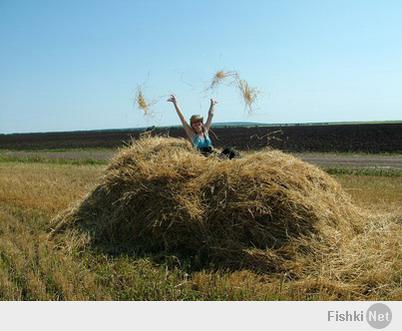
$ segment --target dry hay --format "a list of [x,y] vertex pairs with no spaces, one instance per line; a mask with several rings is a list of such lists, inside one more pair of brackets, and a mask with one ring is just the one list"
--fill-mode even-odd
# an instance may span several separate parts
[[[337,182],[321,170],[294,157],[277,151],[263,151],[234,160],[223,160],[212,157],[207,158],[195,153],[190,143],[181,139],[155,137],[141,139],[121,150],[108,167],[98,186],[73,208],[56,217],[52,239],[64,241],[64,246],[91,247],[116,253],[131,250],[139,254],[164,255],[174,255],[191,263],[193,267],[248,268],[264,272],[284,272],[297,278],[305,272],[312,274],[328,257],[338,256],[345,244],[364,231],[362,215],[352,204]],[[330,258],[335,264],[336,258]]]
[[234,71],[230,71],[218,70],[213,76],[212,80],[208,89],[213,89],[225,81],[229,83],[230,84],[237,81],[239,78],[238,72]]
[[229,85],[235,85],[239,91],[246,108],[250,114],[253,112],[253,106],[258,96],[259,92],[256,87],[251,87],[247,81],[241,78],[237,71],[229,71],[219,70],[214,74],[210,84],[207,90],[212,90],[216,88],[220,85],[225,82]]
[[248,269],[262,274],[264,282],[278,287],[278,294],[293,298],[324,298],[332,300],[371,299],[385,298],[398,300],[402,298],[402,261],[401,257],[402,215],[369,215],[356,208],[336,181],[318,168],[279,151],[265,150],[233,160],[225,160],[197,155],[189,142],[182,139],[155,137],[143,137],[119,152],[111,162],[97,186],[78,204],[55,218],[51,237],[61,248],[73,252],[89,249],[100,250],[109,254],[127,254],[144,255],[157,259],[172,259],[193,270],[202,268],[233,269]]
[[[235,86],[238,90],[248,112],[251,113],[253,110],[253,106],[255,103],[260,92],[255,88],[250,86],[246,80],[240,78],[239,74],[235,71],[231,71],[219,70],[213,76],[209,87],[204,91],[213,90],[223,83],[225,83],[230,86]],[[144,94],[144,89],[143,85],[139,85],[137,88],[134,99],[134,101],[138,109],[139,109],[146,115],[150,115],[150,108],[154,105],[159,102],[160,99],[166,97],[163,96],[151,101],[146,98]]]
[[150,105],[145,98],[144,94],[141,87],[138,87],[135,96],[135,101],[137,105],[138,108],[143,111],[145,115],[147,115],[149,110]]
[[401,298],[402,266],[401,255],[402,217],[391,215],[367,215],[352,204],[349,197],[334,179],[319,169],[292,156],[273,150],[265,150],[233,160],[224,160],[198,155],[187,140],[161,137],[143,137],[120,151],[111,162],[97,186],[78,204],[55,218],[51,238],[63,248],[71,251],[93,249],[113,254],[128,254],[145,255],[157,259],[174,256],[194,270],[201,268],[248,269],[265,274],[269,282],[280,282],[280,287],[291,297],[325,297],[331,299]]
[[245,104],[245,105],[249,112],[250,114],[253,110],[253,105],[257,98],[258,94],[259,93],[257,89],[249,86],[248,82],[242,79],[238,80],[238,87]]
[[135,94],[134,101],[138,109],[139,109],[143,112],[145,116],[150,116],[155,115],[151,112],[151,108],[156,104],[163,98],[166,96],[161,96],[157,98],[150,100],[149,99],[145,97],[144,90],[143,92],[144,88],[142,86],[138,86],[137,90]]
[[233,160],[224,160],[198,155],[189,142],[182,139],[155,137],[143,137],[119,152],[111,162],[97,186],[77,205],[54,219],[52,239],[67,250],[99,249],[107,253],[145,255],[155,258],[174,256],[194,270],[202,268],[235,269],[248,269],[265,274],[268,283],[279,284],[280,293],[287,293],[287,297],[300,298],[357,299],[402,298],[400,289],[402,264],[401,255],[402,215],[368,215],[353,205],[349,197],[334,179],[319,169],[292,156],[273,150],[265,150]]

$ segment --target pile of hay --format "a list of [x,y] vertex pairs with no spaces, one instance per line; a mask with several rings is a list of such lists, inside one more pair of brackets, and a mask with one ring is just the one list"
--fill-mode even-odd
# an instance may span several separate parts
[[343,241],[349,240],[361,230],[361,216],[337,182],[321,170],[296,158],[278,151],[267,150],[247,155],[235,160],[222,160],[197,154],[189,142],[182,139],[155,137],[140,139],[118,153],[106,170],[98,186],[73,208],[55,219],[53,238],[80,236],[77,245],[101,249],[116,253],[134,251],[138,254],[157,255],[174,255],[189,262],[195,267],[249,268],[266,272],[277,271],[296,272],[302,266],[314,263],[324,256],[338,250]]

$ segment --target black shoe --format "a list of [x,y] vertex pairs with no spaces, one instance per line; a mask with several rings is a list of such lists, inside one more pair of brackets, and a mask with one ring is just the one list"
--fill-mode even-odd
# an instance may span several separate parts
[[240,157],[240,153],[233,148],[225,148],[221,153],[221,157],[225,157],[231,159]]

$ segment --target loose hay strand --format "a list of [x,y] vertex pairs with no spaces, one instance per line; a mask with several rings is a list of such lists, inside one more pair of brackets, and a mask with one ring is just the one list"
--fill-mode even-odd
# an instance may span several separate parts
[[145,114],[143,115],[151,117],[156,114],[152,112],[151,113],[151,108],[156,104],[162,99],[166,97],[166,95],[159,96],[158,98],[155,98],[151,100],[145,97],[144,90],[142,86],[138,86],[137,91],[136,90],[134,101],[138,109],[139,109]]
[[218,70],[213,76],[212,80],[207,90],[212,90],[216,88],[223,83],[227,82],[229,86],[234,84],[239,91],[242,99],[249,113],[253,113],[253,106],[259,94],[258,88],[251,87],[246,80],[241,78],[238,72],[232,71]]
[[214,75],[211,82],[209,87],[207,88],[209,89],[213,89],[225,81],[227,81],[229,79],[230,79],[229,84],[234,82],[237,80],[238,80],[239,75],[238,74],[236,71],[230,71],[218,70]]
[[255,102],[259,93],[259,91],[255,88],[249,86],[248,82],[242,79],[238,79],[238,87],[246,107],[247,108],[249,113],[253,112],[253,105]]
[[[249,113],[253,112],[253,106],[258,96],[259,92],[256,88],[250,86],[246,80],[242,79],[237,71],[232,71],[218,70],[213,76],[209,87],[204,91],[213,90],[225,82],[229,85],[233,85],[239,90],[241,98],[244,102],[245,106]],[[145,115],[150,115],[150,107],[158,102],[161,98],[157,100],[152,101],[148,101],[145,97],[142,86],[138,86],[135,96],[135,101],[137,108],[141,110]]]
[[147,115],[149,111],[150,105],[145,98],[143,91],[141,87],[138,87],[137,90],[135,97],[135,100],[138,108],[144,112],[144,115]]

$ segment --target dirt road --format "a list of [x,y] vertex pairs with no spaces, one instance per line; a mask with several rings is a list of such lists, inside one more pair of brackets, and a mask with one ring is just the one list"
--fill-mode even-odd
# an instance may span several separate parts
[[[377,167],[398,169],[402,169],[402,154],[389,155],[377,154],[346,154],[324,153],[291,153],[303,160],[316,165],[326,167],[341,167],[356,168]],[[80,160],[84,161],[87,160],[104,161],[106,162],[111,159],[116,152],[116,149],[78,149],[76,150],[54,151],[20,151],[0,150],[0,157],[20,159],[33,159],[37,158],[44,159]]]
[[320,166],[329,167],[342,167],[355,168],[378,167],[387,168],[402,169],[402,155],[392,155],[370,154],[366,155],[362,154],[342,154],[320,153],[292,153],[296,156],[307,162]]

